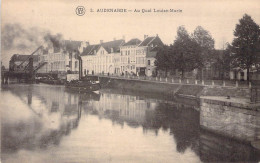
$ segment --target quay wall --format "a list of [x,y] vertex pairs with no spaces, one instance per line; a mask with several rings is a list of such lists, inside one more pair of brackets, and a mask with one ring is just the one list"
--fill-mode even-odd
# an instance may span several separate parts
[[179,94],[191,96],[196,97],[202,90],[204,86],[198,85],[191,85],[175,83],[160,82],[144,80],[136,80],[132,79],[118,78],[100,77],[101,84],[106,88],[113,88],[133,91],[147,93],[152,93],[163,96],[168,96],[172,97],[177,94]]
[[208,96],[204,98],[202,95],[200,102],[200,123],[201,127],[210,131],[239,140],[247,142],[251,142],[253,141],[260,140],[260,104],[251,104],[241,99],[226,99],[222,97],[218,97],[212,98]]
[[241,87],[231,87],[215,86],[205,86],[203,90],[200,95],[203,96],[223,96],[228,97],[226,96],[235,97],[248,98],[249,100],[250,96],[250,90],[249,88]]
[[199,98],[201,96],[225,96],[246,98],[249,99],[250,97],[250,90],[249,88],[241,87],[234,87],[226,86],[228,87],[219,86],[215,85],[215,86],[210,85],[192,84],[175,83],[163,82],[144,80],[140,80],[124,78],[102,77],[100,77],[101,81],[105,88],[115,88],[134,91],[148,93],[155,93],[159,95],[173,96],[174,95],[182,95],[182,96]]

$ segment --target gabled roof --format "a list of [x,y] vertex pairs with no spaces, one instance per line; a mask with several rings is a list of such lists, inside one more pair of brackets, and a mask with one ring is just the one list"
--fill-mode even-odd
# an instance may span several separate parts
[[141,43],[141,40],[140,40],[136,38],[129,40],[128,42],[123,45],[124,46],[138,45]]
[[155,46],[163,46],[163,41],[162,43],[161,39],[157,36],[153,37],[148,37],[142,41],[139,45],[140,46],[150,46],[151,44],[155,44]]
[[155,58],[157,54],[160,49],[160,47],[156,46],[154,47],[150,47],[146,54],[146,57],[149,58]]
[[122,39],[120,40],[116,40],[108,42],[105,42],[101,44],[91,45],[90,45],[83,49],[83,53],[82,51],[81,56],[92,55],[94,55],[94,53],[96,49],[96,53],[100,48],[101,46],[109,53],[111,53],[111,49],[113,49],[113,52],[119,52],[120,50],[120,46],[124,44],[126,42]]

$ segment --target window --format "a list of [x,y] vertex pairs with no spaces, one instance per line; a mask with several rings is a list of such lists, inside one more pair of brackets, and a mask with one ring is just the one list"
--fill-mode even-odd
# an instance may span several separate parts
[[78,64],[77,66],[77,61],[75,61],[75,68],[77,68]]
[[70,69],[72,64],[70,60],[69,62],[69,68],[70,66]]
[[148,60],[148,65],[150,65],[150,60]]

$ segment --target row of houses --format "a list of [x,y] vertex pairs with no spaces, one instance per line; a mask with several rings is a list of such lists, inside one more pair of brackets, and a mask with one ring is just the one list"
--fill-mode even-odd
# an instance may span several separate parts
[[123,39],[110,41],[111,42],[106,42],[100,41],[100,44],[90,45],[83,49],[83,51],[81,54],[84,75],[91,74],[101,73],[106,74],[115,74],[120,75],[129,74],[144,75],[151,76],[153,71],[155,71],[155,67],[154,63],[155,59],[155,55],[157,47],[163,46],[163,41],[162,43],[161,39],[157,36],[150,37],[145,34],[143,42],[135,37],[127,42]]
[[[33,57],[33,66],[44,65],[36,72],[41,73],[52,73],[61,74],[74,73],[78,74],[80,70],[82,75],[94,74],[124,75],[152,76],[155,72],[155,58],[159,49],[163,44],[158,35],[152,36],[144,35],[143,41],[137,38],[130,39],[127,43],[124,38],[120,39],[114,39],[113,41],[105,42],[101,40],[99,44],[95,44],[91,45],[89,42],[81,41],[63,40],[58,46],[54,46],[51,44],[36,53]],[[226,72],[223,74],[212,66],[206,66],[203,70],[203,78],[208,79],[224,79],[247,80],[247,75],[246,70],[235,69],[234,71]],[[9,67],[10,71],[23,70],[28,63],[28,55],[22,55],[14,54],[9,63]],[[195,75],[192,71],[190,76],[195,76],[198,72],[195,70]],[[254,80],[258,80],[259,76],[253,77]],[[80,63],[81,61],[82,68],[80,68]]]
[[[37,66],[36,64],[47,63],[39,69],[37,73],[79,73],[79,66],[80,58],[82,61],[82,67],[81,72],[83,75],[92,74],[103,74],[124,75],[128,74],[143,75],[151,76],[155,68],[154,62],[158,47],[163,46],[163,42],[161,40],[158,35],[150,37],[148,35],[144,35],[144,39],[142,41],[136,38],[134,38],[126,42],[124,38],[107,42],[100,41],[100,43],[91,45],[87,42],[81,41],[63,40],[60,45],[55,47],[51,45],[37,52],[34,57],[34,65]],[[9,68],[18,67],[13,65],[19,65],[22,61],[18,58],[13,56],[10,61]],[[18,68],[23,69],[23,65]]]

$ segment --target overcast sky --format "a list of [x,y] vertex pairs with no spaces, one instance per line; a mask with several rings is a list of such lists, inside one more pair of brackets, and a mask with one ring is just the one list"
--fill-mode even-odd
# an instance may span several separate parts
[[[97,43],[101,40],[108,41],[125,36],[126,41],[132,38],[136,38],[143,39],[144,34],[152,36],[158,34],[165,44],[172,44],[176,36],[176,31],[178,26],[184,25],[190,34],[199,25],[210,32],[215,41],[215,48],[219,49],[223,47],[223,42],[231,42],[233,38],[233,32],[238,21],[245,13],[249,14],[257,24],[260,24],[260,4],[259,0],[229,0],[207,1],[181,0],[157,1],[153,0],[139,1],[122,0],[114,1],[70,0],[3,0],[1,6],[1,27],[8,23],[18,23],[22,25],[26,28],[37,27],[50,30],[53,33],[61,33],[65,39],[88,41],[92,44]],[[96,9],[103,8],[123,8],[132,10],[137,9],[181,9],[183,13],[95,13],[89,12],[90,8]],[[77,6],[84,6],[86,9],[86,14],[83,16],[77,16],[75,10]]]

